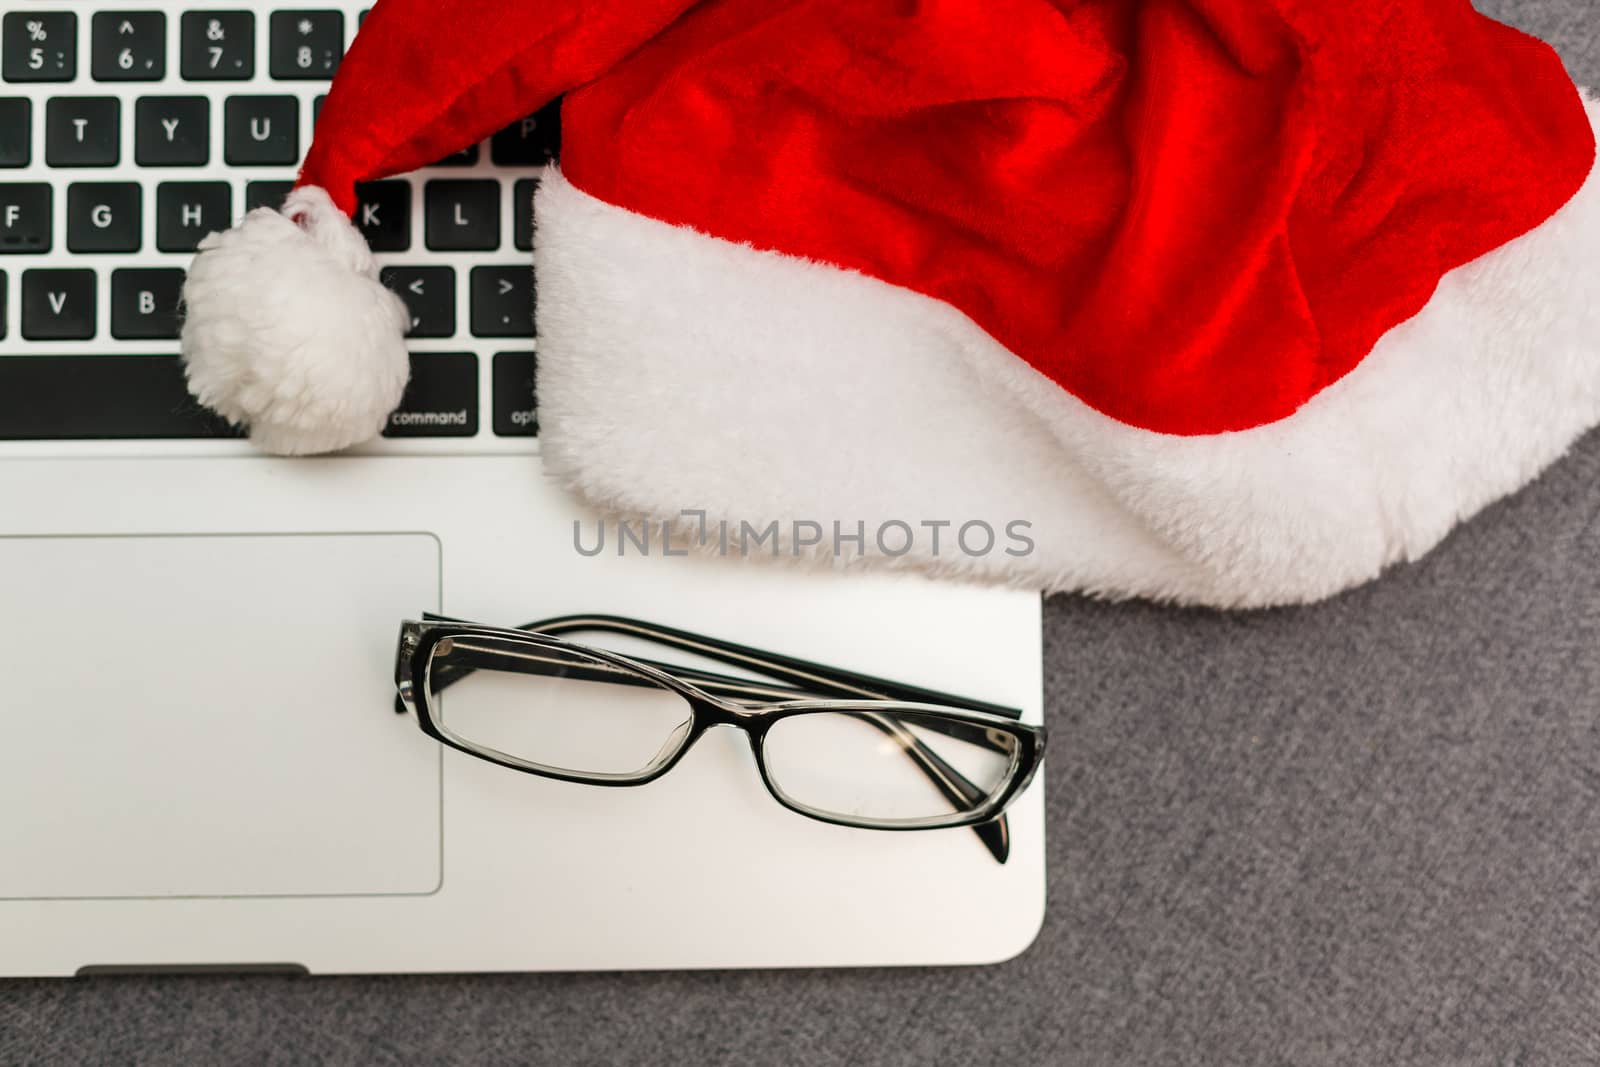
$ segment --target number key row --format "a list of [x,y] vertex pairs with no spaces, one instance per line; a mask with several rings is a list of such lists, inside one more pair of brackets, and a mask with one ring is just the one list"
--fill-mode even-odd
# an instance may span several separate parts
[[[69,10],[10,11],[0,23],[0,77],[9,82],[64,82],[77,78],[78,16]],[[255,15],[247,10],[202,10],[183,13],[180,22],[180,73],[185,80],[247,80],[255,76]],[[95,13],[91,23],[90,70],[95,81],[158,81],[166,75],[166,15],[158,11]],[[336,10],[297,9],[272,12],[268,32],[269,75],[278,80],[320,80],[332,78],[344,53],[345,26],[343,13]]]

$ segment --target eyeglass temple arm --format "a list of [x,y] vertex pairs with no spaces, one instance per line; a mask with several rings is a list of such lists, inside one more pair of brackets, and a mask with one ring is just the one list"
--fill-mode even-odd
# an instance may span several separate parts
[[[625,617],[604,615],[573,615],[529,623],[516,629],[553,635],[578,631],[598,631],[639,637],[725,663],[758,671],[791,683],[786,687],[635,656],[628,657],[731,698],[759,701],[812,698],[862,698],[942,705],[1020,719],[1019,709],[887,680]],[[929,721],[923,726],[994,751],[1008,752],[1010,748],[994,741],[982,726]],[[435,676],[435,684],[442,690],[470,667],[445,670]],[[465,622],[424,612],[423,619],[436,622]]]
[[[610,615],[569,615],[529,623],[517,629],[550,634],[588,630],[638,636],[728,664],[756,670],[787,681],[806,692],[846,698],[863,697],[950,706],[1020,720],[1020,709],[902,683],[635,619]],[[461,621],[428,615],[423,616],[430,621]]]
[[[756,670],[802,684],[792,689],[637,657],[632,659],[730,696],[754,700],[791,699],[815,696],[898,700],[945,705],[1018,719],[1022,713],[1017,709],[878,678],[630,618],[607,615],[570,615],[532,622],[516,629],[552,635],[577,631],[597,631],[640,637],[719,661]],[[985,792],[907,730],[879,716],[864,713],[859,716],[895,739],[918,767],[950,802],[972,804],[983,798]],[[998,862],[1004,863],[1009,856],[1009,822],[1004,814],[972,829]],[[1000,749],[981,728],[931,722],[927,725],[992,749]],[[457,670],[441,670],[433,679],[440,690],[471,673],[471,667]],[[433,613],[423,613],[425,622],[466,622]]]

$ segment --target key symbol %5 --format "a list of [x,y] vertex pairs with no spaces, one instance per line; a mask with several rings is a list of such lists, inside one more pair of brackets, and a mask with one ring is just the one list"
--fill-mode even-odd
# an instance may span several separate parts
[[43,22],[38,20],[30,20],[25,23],[25,27],[29,40],[40,42],[47,40],[47,35]]

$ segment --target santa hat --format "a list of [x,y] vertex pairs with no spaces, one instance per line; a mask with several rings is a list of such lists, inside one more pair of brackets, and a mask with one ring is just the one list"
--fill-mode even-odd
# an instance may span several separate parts
[[[598,505],[617,512],[779,527],[778,553],[833,559],[838,529],[871,560],[1041,587],[1238,606],[1317,599],[1429,550],[1458,521],[1526,483],[1600,419],[1600,186],[1593,177],[1597,105],[1583,98],[1546,45],[1475,13],[1467,0],[1357,2],[952,0],[636,0],[497,3],[379,0],[337,73],[297,188],[280,213],[261,210],[203,244],[187,282],[183,342],[192,391],[273,452],[332,451],[377,434],[406,384],[405,318],[350,221],[355,184],[427,165],[564,95],[562,171],[547,171],[536,199],[539,381],[544,463]],[[983,533],[952,537],[969,523],[1024,532],[981,553]]]

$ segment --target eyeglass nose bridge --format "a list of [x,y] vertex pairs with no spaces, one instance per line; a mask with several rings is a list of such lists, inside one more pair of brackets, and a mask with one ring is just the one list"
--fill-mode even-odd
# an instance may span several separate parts
[[676,734],[665,743],[652,768],[652,778],[667,772],[688,756],[708,732],[719,726],[730,727],[743,734],[755,759],[757,771],[765,781],[763,742],[767,724],[759,715],[759,709],[744,707],[732,702],[725,702],[713,696],[696,692],[683,692],[692,709],[691,718],[684,723],[682,736]]
[[763,703],[746,705],[697,690],[691,694],[686,694],[702,731],[711,727],[721,725],[731,726],[754,736],[759,732],[762,724],[761,713],[767,705]]

